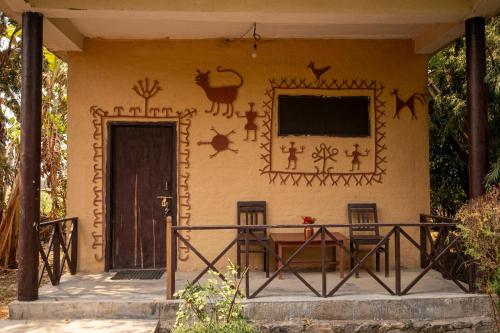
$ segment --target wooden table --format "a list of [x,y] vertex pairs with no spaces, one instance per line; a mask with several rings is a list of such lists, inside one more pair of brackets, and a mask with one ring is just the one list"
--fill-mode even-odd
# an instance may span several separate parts
[[[299,248],[305,241],[303,232],[299,233],[271,233],[270,238],[274,241],[276,253],[284,261],[283,253],[285,248]],[[338,245],[343,245],[347,243],[348,238],[339,232],[332,232],[332,234],[336,239],[336,241],[327,234],[325,237],[325,246],[333,249],[333,259],[325,262],[329,263],[333,263],[335,266],[340,265],[340,278],[344,277],[344,248]],[[321,248],[321,235],[318,234],[305,248]],[[321,263],[321,260],[305,260],[299,261],[293,260],[292,263]],[[281,261],[276,258],[276,266],[279,270],[283,265],[282,261]],[[339,262],[336,258],[337,247],[339,247]],[[280,278],[282,278],[280,273]]]

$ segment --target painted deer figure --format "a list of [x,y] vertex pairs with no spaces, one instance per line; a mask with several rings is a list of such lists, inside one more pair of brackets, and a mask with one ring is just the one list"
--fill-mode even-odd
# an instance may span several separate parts
[[411,114],[411,119],[417,119],[415,109],[415,101],[419,101],[423,106],[424,104],[426,95],[422,93],[415,93],[410,96],[406,101],[402,100],[399,96],[398,88],[394,88],[391,92],[390,94],[395,96],[396,98],[396,110],[394,115],[392,119],[397,118],[399,119],[399,114],[403,108],[407,107],[410,110]]
[[[234,113],[234,109],[233,102],[237,99],[238,90],[243,84],[244,81],[242,75],[235,71],[230,69],[222,69],[220,65],[216,68],[218,72],[231,72],[238,76],[241,82],[237,85],[215,87],[211,86],[209,77],[210,71],[204,73],[197,69],[197,74],[195,81],[204,91],[209,100],[212,102],[211,109],[206,111],[207,113],[211,113],[215,116],[219,114],[220,104],[226,104],[226,111],[221,115],[231,118]],[[215,105],[217,110],[214,112]]]

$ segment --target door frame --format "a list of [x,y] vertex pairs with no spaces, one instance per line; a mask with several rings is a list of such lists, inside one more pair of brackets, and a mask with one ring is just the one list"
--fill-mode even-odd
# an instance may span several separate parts
[[[178,153],[177,148],[178,144],[177,137],[177,122],[165,121],[159,121],[155,122],[147,121],[109,121],[106,125],[107,130],[106,155],[105,195],[105,251],[104,268],[105,272],[115,269],[111,267],[111,257],[112,253],[111,240],[112,235],[111,212],[111,202],[112,198],[111,194],[112,182],[111,172],[112,168],[112,132],[113,128],[134,126],[141,127],[155,127],[172,128],[173,143],[172,172],[173,174],[172,187],[175,192],[175,203],[172,207],[172,224],[177,226],[178,196],[177,178],[178,176]],[[173,239],[174,243],[173,249],[177,249],[177,239]],[[173,265],[175,270],[177,265],[176,254]],[[170,248],[167,243],[165,248],[169,249]],[[171,255],[167,253],[166,255]]]

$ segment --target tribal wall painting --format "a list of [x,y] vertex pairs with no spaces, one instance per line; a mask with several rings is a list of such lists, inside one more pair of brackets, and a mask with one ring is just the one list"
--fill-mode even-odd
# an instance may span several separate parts
[[197,144],[200,145],[211,145],[216,152],[208,156],[211,158],[217,156],[220,152],[228,150],[234,153],[238,153],[238,150],[230,148],[230,145],[235,142],[230,141],[229,136],[236,133],[234,130],[232,130],[226,134],[220,134],[213,126],[211,129],[215,134],[211,140],[212,141],[198,141]]
[[[382,100],[384,86],[376,81],[355,79],[349,80],[339,80],[335,79],[310,81],[302,78],[285,77],[280,79],[270,79],[270,87],[266,90],[263,105],[266,116],[263,123],[261,150],[260,158],[263,162],[263,166],[260,170],[261,175],[266,176],[270,184],[312,186],[317,183],[321,186],[354,185],[371,185],[375,183],[382,183],[386,170],[387,157],[383,154],[386,150],[385,113],[386,101]],[[372,129],[369,136],[363,138],[351,137],[306,136],[298,135],[288,149],[282,141],[288,136],[279,136],[277,126],[277,112],[278,96],[283,95],[300,95],[309,94],[324,96],[368,96],[370,101],[370,125]],[[301,164],[297,167],[297,154],[303,151],[294,146],[298,139],[305,144],[304,140],[308,140],[308,146],[313,144],[311,151],[301,157]],[[282,153],[289,154],[289,163],[284,165]],[[352,140],[362,140],[357,142]]]
[[290,146],[287,149],[285,146],[281,146],[280,148],[282,152],[288,155],[288,163],[286,168],[287,170],[292,169],[292,170],[296,169],[297,165],[297,161],[298,159],[297,155],[300,154],[304,153],[306,147],[302,146],[301,146],[299,151],[295,146],[295,142],[291,141],[293,142],[290,142]]
[[149,110],[148,103],[150,98],[154,97],[161,89],[159,85],[159,81],[158,80],[154,80],[153,84],[150,88],[149,80],[150,79],[146,77],[144,81],[144,83],[142,80],[138,80],[136,85],[134,85],[132,89],[141,97],[144,99],[144,109],[146,113],[147,114]]
[[360,170],[360,166],[361,162],[360,161],[360,157],[364,157],[368,156],[369,152],[369,149],[366,149],[364,154],[359,151],[359,144],[355,143],[357,144],[352,145],[354,146],[354,150],[353,151],[349,153],[349,152],[350,151],[346,150],[344,152],[347,157],[352,157],[351,166],[351,170],[349,171]]
[[[257,114],[259,113],[254,110],[254,107],[255,103],[251,102],[249,104],[249,110],[245,112],[244,116],[239,114],[241,113],[237,112],[236,113],[238,118],[244,118],[246,119],[246,123],[244,127],[244,128],[246,132],[246,137],[243,141],[256,141],[257,139],[257,131],[258,127],[256,123],[257,118],[263,118],[266,116],[265,114],[261,115]],[[250,137],[250,132],[253,132],[253,139],[248,138]]]
[[[105,236],[105,197],[104,190],[106,182],[104,172],[106,162],[104,158],[106,143],[106,126],[109,121],[138,121],[165,120],[177,123],[177,197],[178,225],[191,225],[191,212],[190,175],[189,171],[190,165],[190,131],[193,117],[197,111],[193,108],[173,112],[172,107],[160,106],[150,106],[149,102],[161,89],[159,81],[155,80],[151,82],[147,77],[143,80],[139,80],[131,89],[144,100],[144,107],[134,105],[127,107],[121,105],[115,106],[109,111],[96,105],[90,106],[90,113],[92,117],[93,133],[93,223],[93,229],[91,233],[93,239],[92,248],[95,252],[94,257],[99,262],[104,259],[105,251],[104,244]],[[189,249],[178,243],[178,260],[185,261],[189,259]],[[187,233],[184,237],[191,238]]]
[[316,82],[320,80],[322,75],[326,73],[330,68],[330,66],[320,67],[322,68],[317,68],[314,61],[310,61],[310,62],[307,67],[308,68],[310,69],[313,74],[316,78]]
[[338,149],[326,144],[322,143],[313,149],[316,150],[312,153],[312,157],[315,164],[319,162],[321,168],[315,165],[316,173],[319,175],[323,176],[332,172],[334,167],[328,165],[338,161],[334,158],[338,153]]
[[396,100],[395,112],[393,118],[400,119],[399,114],[404,108],[408,108],[411,113],[411,119],[417,119],[416,112],[416,101],[420,102],[421,105],[425,105],[426,94],[420,93],[413,93],[407,100],[403,100],[399,95],[399,91],[398,88],[394,88],[390,94],[395,96]]
[[195,83],[201,87],[205,93],[206,96],[212,104],[210,110],[206,110],[205,112],[213,114],[215,116],[219,114],[221,105],[225,106],[225,110],[221,115],[231,118],[234,113],[234,103],[238,95],[239,88],[243,85],[244,81],[242,75],[233,69],[223,69],[220,65],[216,69],[218,73],[227,72],[236,75],[240,82],[236,85],[217,86],[213,86],[210,79],[210,70],[202,73],[198,68]]

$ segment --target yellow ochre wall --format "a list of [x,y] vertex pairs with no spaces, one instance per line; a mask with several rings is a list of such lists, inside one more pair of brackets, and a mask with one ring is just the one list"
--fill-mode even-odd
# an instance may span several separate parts
[[[416,102],[416,120],[412,120],[408,108],[401,110],[400,119],[393,119],[396,101],[390,90],[398,88],[403,101],[414,93],[425,93],[427,80],[425,56],[414,54],[411,41],[396,40],[265,40],[259,43],[257,59],[251,57],[252,44],[242,41],[229,44],[221,40],[153,41],[109,41],[87,40],[84,53],[69,53],[68,169],[68,215],[79,217],[79,271],[94,272],[104,270],[101,246],[92,246],[95,236],[98,240],[104,228],[95,224],[95,202],[104,198],[104,192],[96,196],[95,157],[94,118],[90,110],[93,105],[112,113],[115,106],[141,106],[144,102],[131,88],[139,79],[159,80],[162,90],[149,100],[150,107],[171,107],[174,111],[195,108],[198,113],[191,118],[189,181],[191,225],[236,224],[236,202],[244,200],[265,200],[268,204],[269,224],[299,224],[301,215],[312,215],[322,223],[347,223],[347,203],[374,202],[378,205],[380,223],[418,222],[418,214],[429,212],[428,125],[427,106]],[[333,187],[330,181],[322,186],[317,179],[310,187],[303,180],[295,187],[290,179],[283,186],[279,178],[271,185],[268,175],[261,175],[259,170],[267,165],[260,156],[266,152],[261,148],[264,118],[258,118],[258,142],[245,141],[245,119],[234,117],[228,119],[220,114],[216,116],[205,112],[211,105],[204,92],[194,81],[198,70],[209,71],[213,85],[237,84],[238,80],[232,73],[217,73],[217,66],[236,70],[245,78],[233,108],[241,113],[247,111],[249,102],[255,102],[255,110],[262,114],[266,111],[263,103],[269,100],[265,93],[271,86],[270,79],[305,79],[306,83],[314,83],[315,78],[306,66],[312,59],[317,67],[332,66],[321,79],[327,82],[357,79],[356,83],[374,80],[385,87],[379,98],[385,105],[380,119],[385,137],[381,142],[387,148],[380,153],[387,160],[379,165],[385,170],[380,183],[373,181],[370,186],[363,180],[360,186],[352,178],[347,186],[342,178]],[[372,138],[305,137],[293,138],[277,138],[273,127],[273,169],[285,170],[288,156],[280,151],[279,147],[294,141],[306,151],[298,157],[297,171],[314,169],[311,155],[315,147],[323,143],[339,149],[333,171],[349,174],[350,160],[343,151],[352,150],[353,143],[359,143],[361,151],[370,150],[369,156],[361,158],[361,171],[372,170],[374,165],[374,109],[371,108]],[[190,232],[192,243],[209,258],[213,258],[235,235],[227,232]],[[215,152],[210,145],[197,145],[197,141],[208,141],[214,136],[211,127],[224,134],[235,130],[229,137],[233,142],[230,147],[239,152],[223,151],[213,158],[208,157]],[[403,265],[415,266],[419,256],[403,241]],[[188,261],[179,261],[179,270],[189,270],[202,267],[201,261],[191,252]],[[342,95],[359,94],[360,90],[342,90]],[[105,158],[105,147],[96,154]],[[153,121],[139,116],[135,121]],[[371,94],[369,88],[361,93]]]

